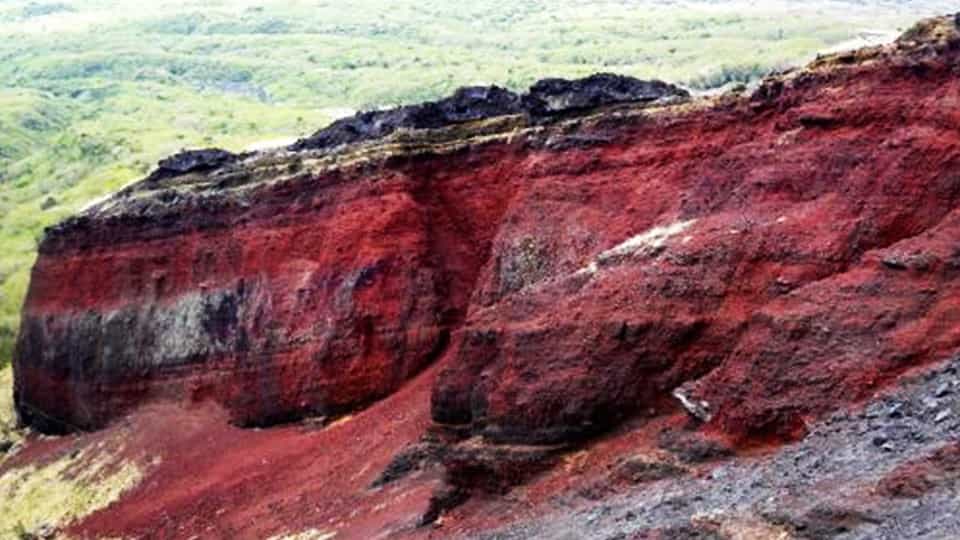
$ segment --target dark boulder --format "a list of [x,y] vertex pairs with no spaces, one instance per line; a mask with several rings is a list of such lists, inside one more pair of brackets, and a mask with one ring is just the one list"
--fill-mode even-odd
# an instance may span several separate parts
[[642,102],[651,102],[666,98],[689,98],[689,92],[677,86],[657,80],[642,80],[627,76],[605,73],[600,73],[585,78],[572,80],[556,78],[543,79],[534,84],[523,98],[524,107],[533,119],[542,119],[567,112],[578,111],[619,103]]
[[155,181],[171,178],[194,172],[208,172],[238,160],[241,156],[219,148],[207,148],[209,149],[185,150],[159,161],[157,169],[151,174],[148,180]]
[[450,97],[437,102],[436,104],[440,110],[444,123],[453,123],[470,121],[504,115],[517,114],[522,112],[520,96],[506,89],[495,86],[484,87],[464,87],[459,89]]

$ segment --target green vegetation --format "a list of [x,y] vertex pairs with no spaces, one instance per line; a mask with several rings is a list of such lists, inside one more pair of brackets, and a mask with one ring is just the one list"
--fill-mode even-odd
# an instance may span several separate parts
[[72,522],[110,505],[126,491],[137,485],[143,477],[143,471],[134,463],[114,458],[121,453],[121,448],[114,447],[104,452],[104,442],[79,451],[74,451],[52,462],[9,469],[0,476],[0,538],[28,538],[47,537],[41,531],[51,532]]
[[21,435],[16,429],[16,417],[14,407],[12,392],[8,391],[12,388],[12,383],[13,375],[11,366],[8,366],[4,368],[0,368],[0,464],[2,464],[6,457],[14,451],[15,445],[19,443],[21,439]]
[[156,3],[91,0],[52,2],[2,0],[0,8],[0,366],[10,358],[29,273],[44,228],[146,173],[159,158],[184,147],[219,146],[239,151],[254,142],[303,136],[346,111],[434,99],[464,84],[496,83],[520,90],[542,76],[581,76],[601,70],[682,82],[701,89],[756,79],[771,69],[808,60],[818,51],[893,31],[918,17],[946,9],[944,2],[879,2],[868,8],[855,3],[777,1],[749,4],[736,2],[632,0],[485,0],[465,3],[442,0],[359,0],[347,3],[330,0],[170,0]]
[[[144,468],[134,461],[123,457],[123,432],[98,440],[89,440],[82,449],[65,448],[59,458],[19,467],[7,468],[0,476],[0,539],[13,538],[49,538],[49,533],[109,505],[141,481],[145,473]],[[0,368],[0,465],[17,453],[24,435],[17,431],[11,388],[13,375],[11,366]]]

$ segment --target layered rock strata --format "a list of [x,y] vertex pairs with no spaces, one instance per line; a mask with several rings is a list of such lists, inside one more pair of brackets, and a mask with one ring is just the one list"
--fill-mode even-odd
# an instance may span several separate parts
[[[674,86],[601,76],[574,82],[544,81],[521,99],[505,91],[468,89],[426,108],[443,112],[441,122],[374,130],[354,139],[237,156],[212,150],[173,157],[148,179],[46,232],[33,275],[16,356],[16,400],[23,421],[46,430],[95,429],[148,400],[216,401],[241,425],[264,425],[309,415],[333,415],[378,401],[432,362],[444,362],[431,397],[433,420],[443,429],[495,443],[562,444],[592,436],[664,404],[683,405],[695,420],[740,446],[802,439],[812,420],[839,407],[862,401],[905,373],[947,358],[960,347],[957,296],[960,177],[960,42],[954,17],[923,22],[892,45],[822,58],[806,69],[770,78],[751,93],[676,104],[660,98],[684,96]],[[543,123],[534,110],[564,113]]]

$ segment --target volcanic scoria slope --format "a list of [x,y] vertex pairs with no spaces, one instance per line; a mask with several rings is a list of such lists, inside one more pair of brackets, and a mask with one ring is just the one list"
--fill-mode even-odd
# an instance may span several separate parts
[[124,454],[141,462],[145,479],[113,504],[65,528],[73,537],[258,538],[308,531],[317,537],[664,538],[960,538],[960,384],[960,16],[923,21],[891,45],[820,58],[806,68],[768,78],[759,87],[696,100],[677,87],[604,74],[580,81],[544,80],[522,96],[495,87],[463,89],[448,100],[347,118],[289,148],[242,155],[213,150],[184,153],[164,161],[150,177],[46,232],[32,277],[15,362],[15,400],[22,422],[44,432],[82,432],[58,439],[34,438],[0,470],[43,461],[121,436]]

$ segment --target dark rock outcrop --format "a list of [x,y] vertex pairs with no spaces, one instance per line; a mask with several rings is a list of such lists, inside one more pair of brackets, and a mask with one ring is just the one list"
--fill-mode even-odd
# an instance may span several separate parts
[[351,143],[382,138],[400,129],[433,129],[459,123],[522,112],[520,96],[499,86],[483,87],[466,87],[458,89],[453,96],[438,101],[400,107],[388,110],[363,112],[356,115],[338,120],[308,137],[298,141],[289,148],[296,151],[328,148]]
[[164,159],[159,162],[156,170],[148,177],[147,181],[157,181],[175,177],[190,173],[204,173],[212,171],[229,163],[237,162],[241,156],[219,148],[210,148],[206,149],[185,150]]
[[556,78],[543,79],[534,84],[523,97],[524,108],[534,119],[544,119],[560,114],[592,109],[598,107],[620,103],[652,102],[666,99],[683,100],[691,97],[687,91],[675,85],[656,80],[650,81],[609,73],[600,73],[581,79],[571,80]]
[[383,138],[400,129],[434,129],[456,124],[506,115],[523,114],[536,122],[617,103],[649,103],[668,99],[681,100],[690,98],[688,92],[674,85],[658,81],[646,81],[627,76],[604,73],[574,80],[555,78],[540,80],[521,96],[498,86],[460,88],[450,97],[437,101],[379,111],[369,111],[339,120],[292,145],[290,149],[296,151],[330,148],[346,144]]

